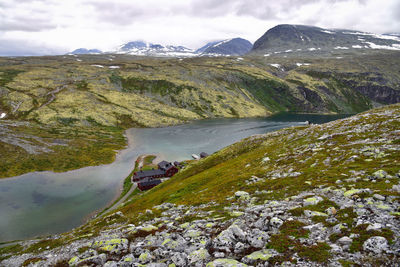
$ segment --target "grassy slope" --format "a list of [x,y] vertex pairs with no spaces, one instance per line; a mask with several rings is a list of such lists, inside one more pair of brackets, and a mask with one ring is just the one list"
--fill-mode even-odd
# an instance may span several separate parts
[[[193,163],[169,180],[144,194],[135,196],[121,208],[122,212],[130,217],[130,222],[136,223],[149,217],[142,212],[165,202],[195,206],[212,201],[216,202],[215,211],[226,216],[223,207],[232,203],[226,198],[239,190],[244,190],[250,193],[266,190],[265,194],[259,195],[260,204],[267,200],[280,200],[321,186],[335,188],[338,177],[351,177],[353,171],[363,171],[368,176],[377,170],[382,169],[393,175],[400,171],[400,153],[398,149],[400,145],[400,140],[395,131],[399,129],[400,123],[400,104],[374,110],[371,116],[367,113],[321,125],[314,125],[307,127],[294,127],[263,135],[250,137],[217,152],[203,160]],[[383,180],[372,184],[368,181],[362,181],[355,184],[351,182],[344,182],[340,187],[349,188],[369,188],[382,195],[392,195],[400,197],[398,193],[389,190],[397,180],[391,180],[388,184]],[[99,231],[97,220],[83,227],[84,231]],[[361,151],[366,148],[377,149],[383,153],[367,156]],[[264,178],[262,182],[250,185],[245,182],[253,176]],[[273,175],[300,172],[298,176],[275,179]],[[359,157],[353,161],[348,159],[355,154]],[[270,161],[263,161],[267,156]],[[384,115],[388,112],[390,119]]]

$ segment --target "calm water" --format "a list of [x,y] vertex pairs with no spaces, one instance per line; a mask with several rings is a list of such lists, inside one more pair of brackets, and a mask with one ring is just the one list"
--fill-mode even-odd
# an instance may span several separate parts
[[133,167],[133,163],[139,154],[159,154],[159,159],[176,160],[190,159],[193,153],[198,154],[203,151],[208,153],[212,153],[219,149],[251,135],[263,133],[299,124],[307,120],[316,123],[326,122],[346,116],[285,114],[281,114],[273,117],[260,119],[217,119],[200,121],[189,124],[171,127],[147,129],[131,129],[127,131],[129,142],[129,147],[119,153],[115,162],[111,164],[93,167],[89,167],[63,173],[42,172],[30,173],[20,176],[7,179],[0,179],[0,242],[64,232],[82,224],[87,216],[94,211],[102,209],[116,197],[119,192],[123,179],[129,174]]

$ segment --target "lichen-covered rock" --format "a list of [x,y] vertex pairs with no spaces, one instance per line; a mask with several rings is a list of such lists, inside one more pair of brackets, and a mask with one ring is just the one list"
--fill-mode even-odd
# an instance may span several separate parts
[[245,201],[250,200],[250,194],[248,192],[242,191],[238,191],[236,192],[235,193],[235,197],[240,200]]
[[308,217],[320,216],[327,217],[329,216],[325,213],[317,211],[305,210],[304,209],[304,214]]
[[383,179],[387,177],[388,175],[389,174],[385,171],[383,170],[379,170],[373,173],[373,177],[377,179]]
[[385,252],[389,249],[388,242],[386,239],[386,238],[379,236],[373,236],[364,242],[363,247],[364,250],[367,251],[373,252],[377,254],[379,254]]
[[271,219],[269,223],[270,224],[272,228],[279,228],[283,223],[283,222],[280,218],[276,217],[275,217],[271,218]]
[[185,266],[187,266],[187,255],[185,253],[181,253],[177,252],[179,253],[174,253],[171,258],[172,262],[178,267]]
[[122,239],[114,238],[114,239],[95,241],[91,247],[99,249],[101,251],[111,253],[120,254],[124,252],[127,252],[128,248],[128,240],[124,238]]
[[244,262],[248,264],[254,264],[258,261],[268,261],[270,258],[275,256],[279,254],[278,252],[272,249],[265,249],[263,250],[254,252],[249,255],[245,256],[242,260]]
[[217,259],[207,264],[206,267],[246,267],[249,266],[245,264],[233,259],[229,259],[225,258],[223,259]]
[[315,197],[306,198],[303,202],[303,204],[304,206],[315,205],[322,201],[324,199],[319,196],[313,196]]
[[190,265],[197,265],[201,266],[205,265],[202,263],[208,262],[210,258],[210,256],[207,250],[205,249],[200,249],[195,251],[189,254],[188,259]]
[[70,266],[77,266],[93,264],[96,266],[101,266],[105,264],[107,258],[105,254],[101,254],[86,258],[79,259],[81,258],[78,257],[74,257],[70,259],[68,263],[69,263]]

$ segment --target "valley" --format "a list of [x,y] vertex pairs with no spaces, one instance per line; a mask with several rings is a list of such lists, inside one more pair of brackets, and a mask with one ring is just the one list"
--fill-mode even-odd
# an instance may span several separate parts
[[[0,215],[0,229],[0,262],[0,266],[205,266],[394,266],[400,259],[399,223],[400,207],[399,131],[400,127],[400,37],[395,34],[380,34],[338,29],[326,29],[310,26],[281,24],[270,29],[253,44],[241,37],[210,42],[196,50],[177,45],[163,45],[140,41],[127,42],[111,52],[81,48],[65,55],[26,57],[0,57],[0,179]],[[136,158],[153,154],[158,160],[185,160],[203,151],[211,156],[192,161],[171,178],[144,193],[127,186]]]
[[[337,114],[350,114],[366,110],[376,106],[398,102],[400,98],[398,65],[400,58],[396,51],[368,51],[367,55],[357,52],[335,52],[331,55],[314,53],[280,55],[265,57],[255,56],[215,58],[204,57],[194,58],[155,58],[120,55],[92,55],[22,58],[0,58],[0,111],[4,116],[0,121],[3,130],[0,136],[2,149],[0,169],[0,177],[9,177],[37,170],[65,171],[86,166],[112,162],[116,152],[125,145],[123,130],[133,127],[159,127],[208,118],[227,118],[264,117],[279,112]],[[113,135],[113,142],[106,142],[100,147],[97,142]],[[17,134],[22,131],[27,134]]]

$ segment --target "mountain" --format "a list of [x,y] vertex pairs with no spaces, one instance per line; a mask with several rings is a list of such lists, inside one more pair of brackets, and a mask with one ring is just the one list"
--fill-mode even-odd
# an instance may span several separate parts
[[137,189],[114,210],[109,210],[83,225],[61,235],[52,235],[32,240],[13,242],[0,249],[0,266],[215,266],[398,266],[400,204],[399,200],[400,184],[398,121],[400,114],[400,104],[368,111],[358,115],[324,124],[293,127],[274,132],[252,136],[225,148],[203,159],[189,163],[173,177],[143,194]]
[[251,50],[252,46],[252,43],[247,40],[240,38],[232,38],[234,39],[230,39],[219,41],[211,42],[200,48],[196,50],[196,53],[201,54],[225,55],[243,55],[247,53]]
[[103,52],[97,49],[92,49],[80,48],[78,49],[77,49],[67,54],[77,54],[75,55],[82,54],[100,54]]
[[363,49],[377,49],[400,50],[400,37],[394,35],[369,33],[350,30],[336,29],[325,29],[313,26],[297,25],[291,25],[286,24],[279,25],[270,29],[254,43],[251,53],[291,53],[309,51],[307,52],[320,51],[350,50]]
[[159,44],[155,44],[142,41],[133,41],[122,45],[114,52],[118,54],[142,55],[147,56],[169,56],[173,57],[178,56],[182,56],[187,57],[196,56],[196,53],[192,50],[185,47],[181,46],[166,45],[166,46]]
[[218,41],[211,42],[200,48],[196,50],[189,49],[183,46],[179,46],[155,44],[142,41],[135,41],[129,42],[120,46],[116,51],[112,51],[113,53],[122,54],[140,55],[149,56],[157,56],[180,57],[191,57],[203,55],[211,55],[215,56],[222,55],[243,55],[249,52],[252,48],[252,44],[248,41],[244,39],[240,38],[236,38]]

